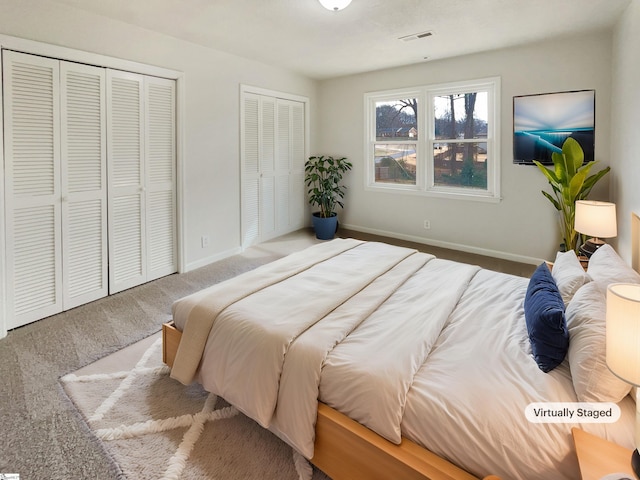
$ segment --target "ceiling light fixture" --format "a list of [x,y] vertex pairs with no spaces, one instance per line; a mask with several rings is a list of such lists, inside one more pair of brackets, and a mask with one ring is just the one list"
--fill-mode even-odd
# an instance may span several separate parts
[[325,8],[332,11],[338,11],[343,9],[347,7],[351,2],[351,0],[319,0],[320,4]]

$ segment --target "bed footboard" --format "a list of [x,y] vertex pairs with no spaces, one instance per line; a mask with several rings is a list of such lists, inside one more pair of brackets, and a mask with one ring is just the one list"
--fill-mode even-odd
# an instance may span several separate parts
[[[477,480],[475,477],[420,446],[404,438],[400,445],[392,444],[372,431],[325,404],[319,402],[314,450],[315,454],[311,462],[335,480],[349,479],[386,480],[390,478],[400,478],[408,480]],[[162,325],[163,351],[163,362],[172,367],[182,333],[175,326],[172,321]],[[501,480],[492,475],[484,480]]]
[[169,322],[162,325],[162,358],[163,362],[170,367],[172,367],[175,360],[176,353],[179,345],[182,333],[176,328],[174,322]]
[[323,403],[319,403],[316,427],[316,437],[312,462],[333,479],[364,479],[443,480],[477,480],[475,477],[416,444],[404,438],[399,446],[389,442],[362,425]]

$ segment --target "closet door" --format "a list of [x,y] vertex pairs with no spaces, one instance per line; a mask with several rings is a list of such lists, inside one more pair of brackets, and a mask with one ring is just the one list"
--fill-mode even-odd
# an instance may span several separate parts
[[119,71],[107,70],[107,138],[109,253],[109,293],[112,294],[142,283],[146,280],[147,273],[146,256],[145,194],[144,189],[144,139],[143,120],[144,76]]
[[305,225],[305,213],[304,164],[305,144],[304,103],[247,92],[243,92],[242,99],[241,133],[242,197],[242,248],[295,230]]
[[246,93],[243,100],[242,165],[242,229],[243,247],[247,247],[253,244],[277,236],[275,207],[276,201],[276,102],[275,98]]
[[276,217],[276,229],[279,235],[304,227],[305,200],[304,177],[304,134],[305,130],[304,117],[304,104],[294,101],[278,99],[277,106],[278,143],[276,169],[276,201],[275,205]]
[[7,273],[7,296],[8,328],[14,328],[62,310],[61,226],[59,84],[59,61],[6,51],[3,55],[4,115]]
[[176,192],[175,103],[175,81],[145,76],[145,134],[146,186],[145,190],[147,246],[147,281],[177,272]]
[[175,122],[175,81],[123,72],[107,71],[107,146],[109,249],[109,292],[114,293],[172,273],[177,272],[176,183]]
[[294,231],[304,227],[306,222],[307,211],[306,207],[307,203],[306,190],[304,183],[305,149],[305,134],[306,130],[305,121],[305,105],[301,102],[290,102],[290,117],[291,121],[290,125],[291,137],[290,145],[291,151],[289,196],[296,201],[289,203],[289,231]]
[[259,147],[260,155],[260,229],[260,242],[276,237],[278,233],[276,206],[277,202],[277,193],[278,160],[276,156],[276,98],[261,96],[260,101]]
[[7,328],[13,328],[177,271],[175,116],[175,81],[160,79],[19,53],[3,51],[3,97],[5,164],[7,283]]
[[246,248],[258,242],[260,235],[260,204],[259,197],[260,165],[259,161],[260,151],[259,137],[260,125],[259,117],[260,113],[260,96],[247,93],[243,95],[241,117],[242,126],[241,137],[242,158],[241,167],[241,192],[242,247]]
[[287,231],[289,224],[289,210],[291,202],[290,189],[292,182],[290,177],[291,165],[291,133],[290,128],[291,118],[291,114],[288,102],[278,99],[277,102],[277,152],[275,166],[275,201],[273,207],[275,211],[275,233]]
[[63,306],[65,310],[108,295],[106,148],[105,77],[105,69],[65,62],[60,63],[61,91],[61,160],[63,273]]

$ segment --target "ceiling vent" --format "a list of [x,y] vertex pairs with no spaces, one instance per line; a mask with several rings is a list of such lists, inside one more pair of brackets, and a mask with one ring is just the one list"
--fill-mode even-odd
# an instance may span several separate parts
[[413,41],[414,40],[421,39],[429,37],[433,35],[433,31],[427,31],[425,32],[417,33],[401,37],[399,37],[399,40],[401,40],[405,42]]

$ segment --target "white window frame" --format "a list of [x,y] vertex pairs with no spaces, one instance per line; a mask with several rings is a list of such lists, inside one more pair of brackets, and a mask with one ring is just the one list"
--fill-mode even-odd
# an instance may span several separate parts
[[[367,165],[365,179],[365,189],[375,191],[382,191],[390,193],[414,194],[426,196],[498,203],[501,199],[500,194],[500,76],[481,79],[447,83],[402,89],[365,93],[365,148]],[[487,190],[483,189],[435,185],[433,171],[434,163],[433,144],[437,142],[435,138],[434,98],[443,95],[471,93],[472,92],[487,92],[487,115],[488,129],[486,141],[487,149]],[[418,140],[377,141],[376,136],[376,102],[395,100],[403,98],[416,98],[418,102]],[[416,143],[416,185],[375,182],[374,146],[379,143],[410,144]],[[478,139],[459,139],[459,143],[478,142]],[[480,143],[486,143],[484,137]]]
[[[381,183],[375,183],[375,162],[369,161],[367,169],[367,184],[376,188],[385,190],[389,189],[413,192],[419,192],[424,190],[424,166],[419,160],[422,156],[422,150],[421,143],[424,143],[425,130],[419,127],[424,124],[424,109],[423,105],[424,99],[423,89],[418,88],[394,90],[365,94],[365,106],[366,144],[365,151],[369,152],[368,161],[373,159],[376,145],[393,144],[399,144],[416,145],[417,162],[416,167],[416,185]],[[390,140],[377,140],[376,131],[376,103],[393,101],[415,97],[418,101],[418,116],[417,120],[418,130],[418,138],[409,140],[394,139]]]

